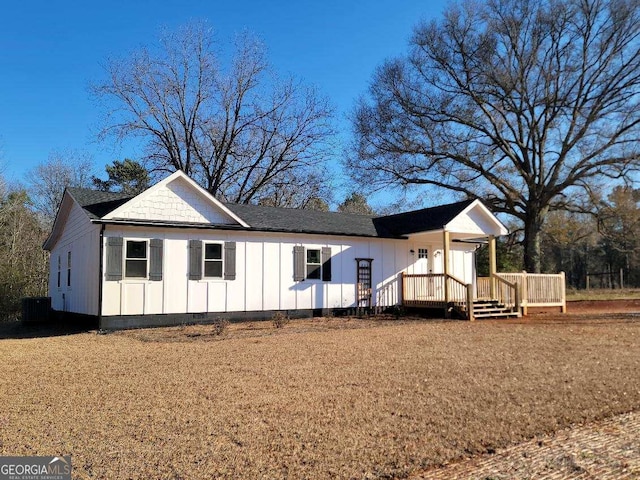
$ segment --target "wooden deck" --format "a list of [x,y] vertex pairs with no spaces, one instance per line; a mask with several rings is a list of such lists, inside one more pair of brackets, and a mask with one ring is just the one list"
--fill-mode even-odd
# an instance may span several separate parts
[[566,312],[565,274],[532,274],[521,272],[519,273],[499,273],[491,277],[478,277],[475,284],[466,284],[459,279],[447,274],[402,274],[402,305],[407,307],[428,308],[444,308],[446,317],[454,310],[470,320],[474,319],[475,304],[489,301],[501,306],[503,316],[511,312],[519,315],[527,315],[527,307],[560,307],[562,312]]

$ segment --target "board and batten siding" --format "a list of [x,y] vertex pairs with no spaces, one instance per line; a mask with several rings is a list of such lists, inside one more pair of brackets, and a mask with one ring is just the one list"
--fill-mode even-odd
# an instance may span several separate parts
[[[99,269],[100,227],[92,223],[82,209],[74,201],[67,216],[64,230],[51,251],[50,256],[49,291],[53,310],[72,312],[90,315],[98,315]],[[67,286],[67,261],[69,252],[71,252],[71,285]],[[59,256],[61,261],[61,275],[60,288],[57,284],[58,260]]]
[[[356,258],[372,258],[373,289],[372,298],[376,306],[392,306],[398,303],[398,277],[400,272],[408,271],[415,256],[409,253],[410,245],[406,240],[245,232],[155,228],[151,230],[132,226],[108,226],[105,232],[105,243],[110,236],[122,237],[126,240],[163,239],[163,279],[159,281],[126,278],[116,281],[108,281],[103,277],[103,301],[102,316],[156,314],[318,309],[325,308],[350,308],[356,305]],[[189,279],[189,240],[201,240],[207,242],[235,242],[236,275],[234,280],[215,278]],[[331,248],[332,281],[313,280],[293,281],[294,268],[293,249],[299,245],[312,249]]]

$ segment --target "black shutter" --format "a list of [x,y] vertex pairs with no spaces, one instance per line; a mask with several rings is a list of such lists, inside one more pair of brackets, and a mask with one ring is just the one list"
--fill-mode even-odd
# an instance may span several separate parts
[[322,281],[330,282],[332,277],[331,266],[331,247],[322,247],[321,255],[322,261]]
[[149,279],[153,281],[161,281],[163,272],[163,239],[150,239],[150,256]]
[[235,280],[236,276],[236,242],[225,242],[224,247],[224,280]]
[[123,241],[122,237],[107,237],[106,248],[106,281],[117,281],[122,279],[123,255]]
[[305,250],[303,246],[294,246],[293,252],[294,258],[294,281],[303,281],[305,278],[305,264],[306,266],[305,257]]
[[202,241],[198,240],[189,240],[189,280],[200,280],[202,277]]

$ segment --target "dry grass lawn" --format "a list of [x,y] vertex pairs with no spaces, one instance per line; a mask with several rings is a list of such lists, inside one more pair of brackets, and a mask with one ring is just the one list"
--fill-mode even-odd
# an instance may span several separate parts
[[517,442],[573,424],[640,408],[640,318],[628,315],[543,317],[536,320],[463,322],[346,320],[338,319],[293,322],[278,331],[268,323],[232,325],[224,337],[214,336],[210,326],[133,331],[106,335],[87,333],[44,338],[0,340],[0,451],[1,455],[71,454],[76,478],[379,478],[402,477],[420,469]]
[[584,290],[568,289],[566,293],[568,301],[593,300],[615,300],[640,299],[640,289],[634,288],[625,288],[623,289],[594,289]]

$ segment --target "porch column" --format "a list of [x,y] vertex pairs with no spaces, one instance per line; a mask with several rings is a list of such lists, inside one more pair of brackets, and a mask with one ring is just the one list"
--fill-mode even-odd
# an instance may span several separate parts
[[491,299],[496,299],[496,284],[495,277],[497,273],[496,248],[496,239],[494,235],[490,235],[488,238],[489,254],[489,264],[490,286],[490,291]]
[[450,296],[448,276],[450,273],[449,259],[450,257],[450,232],[443,230],[443,261],[444,283],[444,297],[446,309],[445,312],[445,316],[448,317],[448,305]]

